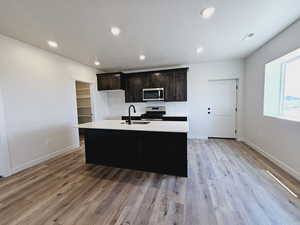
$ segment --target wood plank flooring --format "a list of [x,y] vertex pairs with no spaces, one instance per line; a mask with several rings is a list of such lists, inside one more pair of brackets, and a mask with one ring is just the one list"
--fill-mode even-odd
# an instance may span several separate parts
[[190,140],[188,144],[189,178],[182,178],[145,172],[91,165],[85,165],[83,147],[79,150],[56,158],[7,178],[0,179],[0,225],[139,225],[300,225],[300,201],[284,189],[267,174],[266,170],[270,171],[300,196],[300,186],[298,182],[257,153],[241,143],[231,140]]

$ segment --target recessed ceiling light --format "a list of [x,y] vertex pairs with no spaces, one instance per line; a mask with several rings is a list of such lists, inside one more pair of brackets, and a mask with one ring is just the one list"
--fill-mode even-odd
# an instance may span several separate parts
[[196,50],[197,54],[200,54],[204,51],[203,47],[198,47]]
[[115,36],[119,36],[120,32],[121,32],[120,28],[116,27],[111,27],[111,33]]
[[100,63],[99,61],[95,61],[94,63],[97,67],[98,65],[99,67]]
[[215,12],[215,8],[213,7],[210,7],[203,9],[200,14],[201,14],[204,19],[208,19],[213,16]]
[[254,33],[250,33],[246,35],[242,40],[247,40],[255,36],[255,34]]
[[144,55],[140,55],[139,58],[141,61],[145,60],[146,58],[146,56]]
[[58,44],[54,41],[48,41],[48,45],[53,48],[57,48],[58,46]]

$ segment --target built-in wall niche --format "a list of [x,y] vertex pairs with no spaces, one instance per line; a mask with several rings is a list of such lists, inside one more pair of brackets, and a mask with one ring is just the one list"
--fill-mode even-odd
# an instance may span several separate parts
[[76,91],[77,103],[78,123],[80,124],[90,122],[92,121],[92,115],[91,100],[90,89],[90,85],[91,84],[78,81],[76,81]]

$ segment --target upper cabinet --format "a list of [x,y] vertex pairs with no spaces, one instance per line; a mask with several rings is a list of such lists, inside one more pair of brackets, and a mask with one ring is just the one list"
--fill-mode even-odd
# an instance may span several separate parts
[[144,88],[144,84],[146,77],[138,73],[133,73],[135,74],[128,74],[124,75],[123,79],[124,79],[125,97],[125,102],[142,102],[142,89]]
[[151,71],[135,73],[128,74],[124,74],[123,79],[124,79],[125,95],[125,102],[143,102],[142,96],[142,92],[143,88],[164,88],[165,101],[187,101],[187,74],[188,68],[180,68],[178,69],[165,70],[157,71]]
[[99,74],[97,75],[98,81],[98,90],[106,90],[125,89],[125,102],[143,102],[143,88],[164,88],[165,101],[187,101],[187,74],[188,68],[179,68],[177,69],[164,70],[156,71],[147,71],[131,73],[115,73]]
[[167,72],[157,71],[158,72],[155,71],[151,72],[150,72],[146,75],[148,79],[146,80],[149,80],[145,83],[148,85],[143,88],[165,88],[167,79],[168,78],[168,74]]
[[187,69],[185,68],[186,69],[181,69],[170,71],[168,72],[166,77],[165,80],[165,101],[187,101]]
[[97,78],[98,88],[99,91],[106,90],[112,90],[123,89],[122,80],[122,73],[106,73],[102,74],[97,74]]

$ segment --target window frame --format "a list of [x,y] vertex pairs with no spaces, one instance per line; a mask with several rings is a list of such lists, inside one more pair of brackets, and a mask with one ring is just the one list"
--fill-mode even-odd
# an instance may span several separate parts
[[[284,114],[285,98],[286,81],[287,77],[286,70],[288,64],[297,60],[300,60],[300,55],[295,57],[294,57],[281,63],[280,80],[281,78],[280,85],[280,92],[279,109],[279,116],[285,118],[289,119],[293,119],[293,118]],[[300,119],[300,114],[299,117]]]
[[279,107],[278,105],[279,109],[279,116],[284,116],[283,111],[284,113],[284,102],[285,104],[284,97],[285,90],[286,76],[286,66],[287,62],[283,62],[285,63],[281,63],[280,80],[280,89],[279,94],[280,92]]

